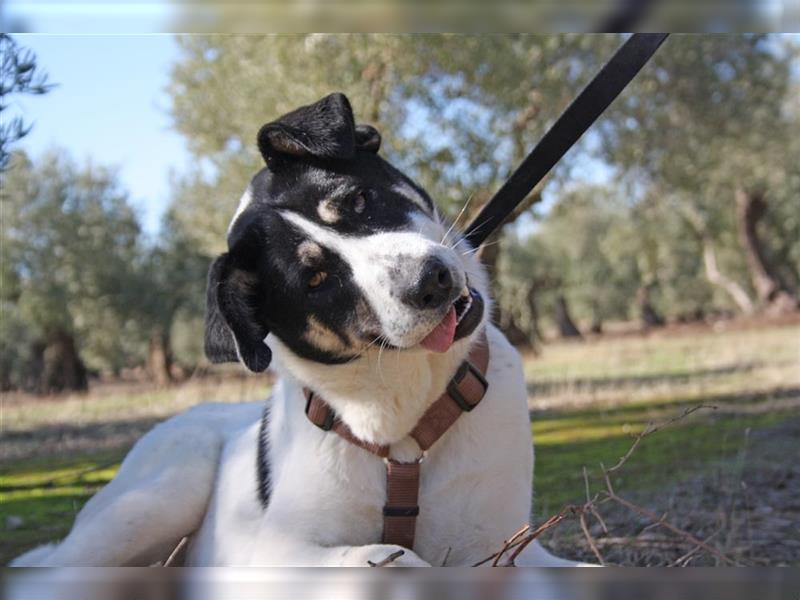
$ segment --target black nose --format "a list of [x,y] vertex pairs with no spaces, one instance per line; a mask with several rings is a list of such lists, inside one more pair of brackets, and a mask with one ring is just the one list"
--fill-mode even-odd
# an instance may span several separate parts
[[403,297],[404,302],[418,309],[434,309],[439,307],[450,299],[453,289],[453,279],[451,271],[440,259],[433,257],[428,259],[423,266],[421,274],[417,282],[407,290]]

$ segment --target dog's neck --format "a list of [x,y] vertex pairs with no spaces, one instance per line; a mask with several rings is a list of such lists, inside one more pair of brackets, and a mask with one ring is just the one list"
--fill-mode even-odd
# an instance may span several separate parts
[[298,358],[278,340],[268,339],[274,351],[277,372],[296,381],[299,387],[307,387],[320,395],[347,425],[356,437],[368,442],[391,445],[403,440],[415,426],[426,410],[444,391],[448,382],[468,354],[473,337],[459,341],[446,353],[432,353],[418,348],[409,350],[383,350],[371,348],[359,359],[343,365],[325,365]]

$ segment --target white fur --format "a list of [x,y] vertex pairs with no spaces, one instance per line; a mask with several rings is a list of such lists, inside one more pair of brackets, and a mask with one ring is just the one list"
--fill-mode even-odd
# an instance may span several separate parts
[[227,232],[229,235],[236,221],[241,215],[249,206],[252,202],[252,192],[250,187],[248,186],[240,200],[237,208],[234,215],[229,224]]
[[[481,404],[461,418],[429,451],[421,468],[420,507],[414,551],[408,551],[393,564],[419,566],[436,565],[467,566],[492,554],[529,519],[532,499],[533,452],[521,357],[498,330],[484,323],[468,338],[455,343],[446,354],[432,354],[417,347],[401,350],[368,349],[361,358],[345,365],[328,366],[299,358],[272,336],[267,337],[280,378],[270,399],[269,444],[271,495],[266,510],[258,502],[256,461],[260,408],[258,404],[201,406],[173,418],[146,434],[127,457],[115,479],[83,507],[69,536],[62,543],[21,556],[14,565],[114,565],[147,564],[163,559],[183,536],[193,535],[187,561],[189,565],[363,565],[386,558],[396,547],[380,544],[385,487],[385,468],[381,459],[309,423],[304,413],[304,384],[320,392],[356,435],[369,441],[391,444],[392,458],[411,461],[421,453],[407,434],[442,390],[485,326],[490,346],[489,389]],[[399,253],[417,259],[435,251],[483,296],[490,312],[487,276],[472,253],[439,245],[446,235],[443,225],[420,215],[413,231],[384,233],[364,238],[339,236],[290,212],[283,215],[317,242],[337,250],[351,265],[355,278],[379,316],[388,338],[401,347],[414,345],[433,325],[412,316],[392,294],[391,282],[381,275]],[[517,564],[551,566],[574,564],[551,556],[535,542],[522,554]]]
[[429,211],[428,205],[422,195],[409,184],[404,181],[400,181],[392,185],[392,191],[393,191],[403,196],[412,202],[425,212]]

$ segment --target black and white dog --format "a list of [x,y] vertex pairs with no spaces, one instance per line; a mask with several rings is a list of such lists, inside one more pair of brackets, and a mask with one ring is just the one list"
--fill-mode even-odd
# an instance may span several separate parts
[[[533,455],[525,385],[519,354],[488,321],[490,306],[488,279],[473,251],[444,223],[427,194],[377,154],[381,139],[374,127],[355,124],[349,102],[342,94],[334,94],[263,126],[257,140],[267,166],[253,178],[230,225],[227,251],[214,262],[209,273],[206,349],[212,361],[240,360],[250,371],[261,372],[271,364],[281,376],[264,411],[263,403],[203,405],[164,422],[141,439],[126,458],[116,478],[85,505],[68,537],[58,544],[40,547],[16,559],[15,565],[146,565],[164,558],[183,536],[192,536],[186,562],[190,565],[362,565],[382,560],[399,547],[380,543],[387,485],[382,459],[313,424],[306,417],[304,387],[319,393],[359,440],[390,446],[393,460],[414,461],[421,451],[408,434],[438,396],[484,330],[489,342],[488,390],[481,404],[458,420],[430,450],[421,469],[416,541],[393,565],[441,565],[467,566],[492,554],[529,519],[532,497]],[[570,565],[534,543],[516,561],[522,565]]]

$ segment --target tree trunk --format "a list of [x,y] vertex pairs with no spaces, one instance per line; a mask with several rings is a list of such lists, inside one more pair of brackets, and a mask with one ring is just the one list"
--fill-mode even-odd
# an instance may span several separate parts
[[533,348],[533,344],[528,334],[521,329],[512,315],[504,312],[501,316],[504,320],[496,325],[506,337],[510,344],[518,347]]
[[754,306],[752,301],[746,291],[735,281],[729,278],[720,271],[718,265],[714,245],[710,238],[706,237],[703,240],[703,257],[706,276],[709,282],[716,286],[720,287],[728,293],[737,305],[744,314],[750,314],[754,312]]
[[169,329],[165,327],[157,327],[151,332],[148,349],[148,370],[151,376],[158,385],[168,385],[173,381],[172,372],[172,356]]
[[[519,346],[533,346],[530,338],[517,323],[513,315],[504,310],[498,302],[494,307],[495,317],[494,321],[496,325],[503,333],[512,345]],[[496,241],[496,236],[492,236],[492,241],[482,247],[479,254],[481,262],[486,270],[490,281],[490,285],[496,285],[497,280],[496,275],[497,262],[499,255],[499,245]]]
[[528,306],[530,313],[531,324],[530,328],[532,336],[530,339],[532,349],[537,352],[540,344],[543,342],[544,338],[539,327],[540,321],[538,308],[536,286],[532,284],[527,295]]
[[592,334],[599,335],[603,333],[603,322],[599,317],[595,316],[592,321],[590,328],[590,331]]
[[748,268],[759,304],[769,312],[774,313],[781,313],[796,309],[798,305],[798,300],[782,283],[771,268],[766,258],[761,241],[758,236],[757,225],[766,212],[767,204],[762,195],[748,192],[739,187],[736,191],[736,202],[738,233],[739,241],[746,258]]
[[387,82],[386,76],[387,72],[387,63],[381,58],[367,64],[362,73],[362,78],[368,83],[369,89],[370,102],[366,112],[368,116],[369,123],[377,127],[381,124],[381,114],[380,110],[385,98]]
[[660,327],[665,324],[663,317],[658,313],[651,303],[650,292],[653,284],[644,284],[638,290],[636,296],[636,300],[639,311],[640,318],[645,328]]
[[603,333],[603,318],[601,314],[600,307],[596,301],[592,301],[591,306],[592,315],[592,319],[589,330],[591,334],[599,335]]
[[58,331],[48,337],[47,343],[43,353],[43,366],[38,390],[42,393],[56,393],[64,391],[85,391],[88,387],[87,371],[77,351],[73,335],[63,331]]
[[563,295],[559,295],[556,300],[555,311],[555,318],[559,331],[561,338],[581,338],[582,334],[575,324],[569,312],[566,299]]

